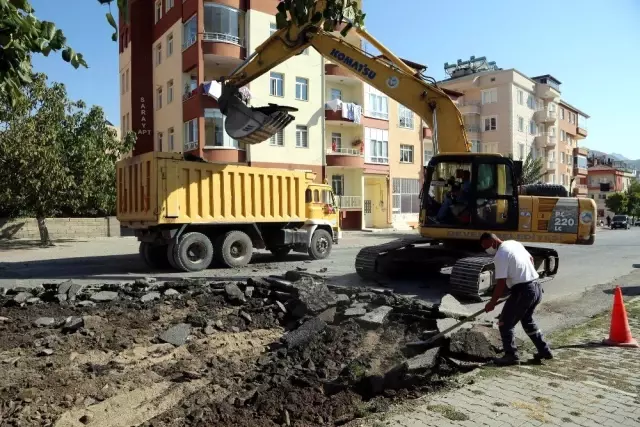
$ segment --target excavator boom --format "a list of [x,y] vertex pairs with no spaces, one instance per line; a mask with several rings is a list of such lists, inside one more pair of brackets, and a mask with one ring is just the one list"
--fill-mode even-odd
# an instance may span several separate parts
[[[277,31],[258,47],[253,54],[230,75],[222,79],[223,87],[219,102],[222,113],[227,116],[225,131],[234,139],[249,144],[259,143],[267,139],[293,121],[290,112],[295,109],[270,104],[269,107],[250,108],[240,99],[239,89],[295,55],[299,54],[308,47],[312,47],[328,60],[341,66],[355,77],[384,93],[420,116],[434,132],[438,152],[471,152],[471,145],[467,138],[460,112],[448,94],[434,84],[423,80],[418,74],[362,29],[356,28],[357,34],[374,45],[388,61],[368,54],[345,40],[323,30],[321,23],[298,28],[294,23]],[[318,1],[315,6],[323,7],[324,2]]]

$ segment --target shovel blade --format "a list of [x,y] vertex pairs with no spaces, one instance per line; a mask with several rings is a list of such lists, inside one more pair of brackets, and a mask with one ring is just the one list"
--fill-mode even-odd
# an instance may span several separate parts
[[264,141],[275,135],[293,121],[295,117],[288,113],[291,111],[297,111],[297,109],[289,107],[270,104],[266,107],[250,108],[234,93],[224,90],[219,102],[222,113],[226,115],[225,126],[225,130],[230,137],[236,140],[240,143],[251,144],[256,144]]

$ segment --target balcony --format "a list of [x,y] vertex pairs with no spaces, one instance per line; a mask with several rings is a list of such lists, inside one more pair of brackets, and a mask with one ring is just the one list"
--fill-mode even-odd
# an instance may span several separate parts
[[557,115],[555,111],[550,111],[546,109],[542,109],[537,111],[536,112],[534,116],[534,117],[537,123],[555,123],[556,119],[557,119]]
[[586,196],[588,193],[588,186],[585,184],[574,184],[573,193],[574,196]]
[[480,138],[481,129],[479,125],[467,125],[465,128],[467,135],[468,139],[471,140],[479,140]]
[[333,100],[325,103],[325,120],[331,124],[354,126],[361,126],[362,123],[363,109],[360,105],[354,103],[344,102],[337,100]]
[[183,120],[186,121],[203,116],[204,110],[206,108],[212,108],[216,109],[219,108],[216,100],[212,97],[205,94],[203,89],[203,85],[200,85],[194,88],[185,88],[185,91],[183,95]]
[[587,137],[588,133],[586,128],[584,127],[577,126],[576,129],[576,139],[583,139]]
[[587,168],[575,167],[573,169],[573,175],[576,176],[587,176],[588,174],[588,170]]
[[555,99],[560,97],[560,91],[553,85],[541,83],[536,83],[536,96],[545,99]]
[[535,142],[538,146],[540,148],[552,148],[556,146],[556,137],[549,133],[545,132],[535,137]]
[[546,171],[549,173],[555,173],[556,169],[556,162],[554,161],[548,161],[546,165]]
[[433,138],[433,134],[432,129],[428,128],[424,127],[426,128],[423,128],[423,139],[431,139]]
[[480,101],[466,101],[458,104],[458,108],[463,115],[480,114],[481,112],[481,105]]
[[335,196],[337,204],[340,209],[362,209],[362,196],[348,196],[342,195],[344,196]]
[[577,147],[573,149],[573,155],[576,156],[580,155],[581,156],[588,156],[589,153],[587,149],[583,147]]
[[326,160],[327,166],[334,167],[356,168],[360,168],[364,167],[364,159],[363,154],[360,148],[343,148],[333,147],[326,150]]
[[362,84],[360,80],[354,76],[342,67],[336,64],[331,63],[327,63],[325,66],[325,77],[328,82],[350,85],[358,85]]

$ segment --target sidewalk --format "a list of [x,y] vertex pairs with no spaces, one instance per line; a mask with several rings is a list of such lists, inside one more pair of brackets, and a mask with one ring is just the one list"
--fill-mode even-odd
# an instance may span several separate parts
[[[532,365],[504,368],[485,368],[474,372],[465,378],[466,384],[455,390],[424,397],[394,409],[381,418],[365,420],[360,426],[380,427],[385,426],[414,427],[423,426],[479,426],[502,427],[536,426],[599,427],[640,426],[640,349],[624,349],[595,345],[608,335],[610,315],[609,311],[582,325],[551,335],[556,359],[543,365]],[[626,305],[632,333],[637,340],[640,333],[640,301],[637,297]]]

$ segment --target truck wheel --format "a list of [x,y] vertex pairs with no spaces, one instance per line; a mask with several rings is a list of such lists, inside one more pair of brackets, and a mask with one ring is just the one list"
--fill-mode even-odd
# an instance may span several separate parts
[[176,244],[174,238],[173,240],[172,238],[167,247],[167,257],[169,264],[173,269],[179,270],[183,269],[176,264]]
[[225,266],[233,268],[242,267],[248,265],[251,260],[253,251],[253,246],[251,238],[245,233],[241,231],[231,231],[220,237],[216,243],[216,253],[219,260]]
[[209,238],[204,234],[197,232],[190,232],[183,235],[180,239],[174,251],[175,263],[181,270],[190,272],[201,271],[205,269],[210,265],[213,258],[213,246]]
[[333,242],[332,237],[330,233],[323,229],[317,229],[313,234],[308,252],[312,259],[317,260],[324,259],[328,257],[331,251]]
[[155,269],[164,269],[168,267],[169,263],[167,255],[167,245],[154,245],[145,241],[140,243],[139,251],[142,258],[148,267]]
[[270,251],[274,256],[277,260],[284,260],[289,253],[291,252],[291,248],[285,247],[282,248],[270,249]]

